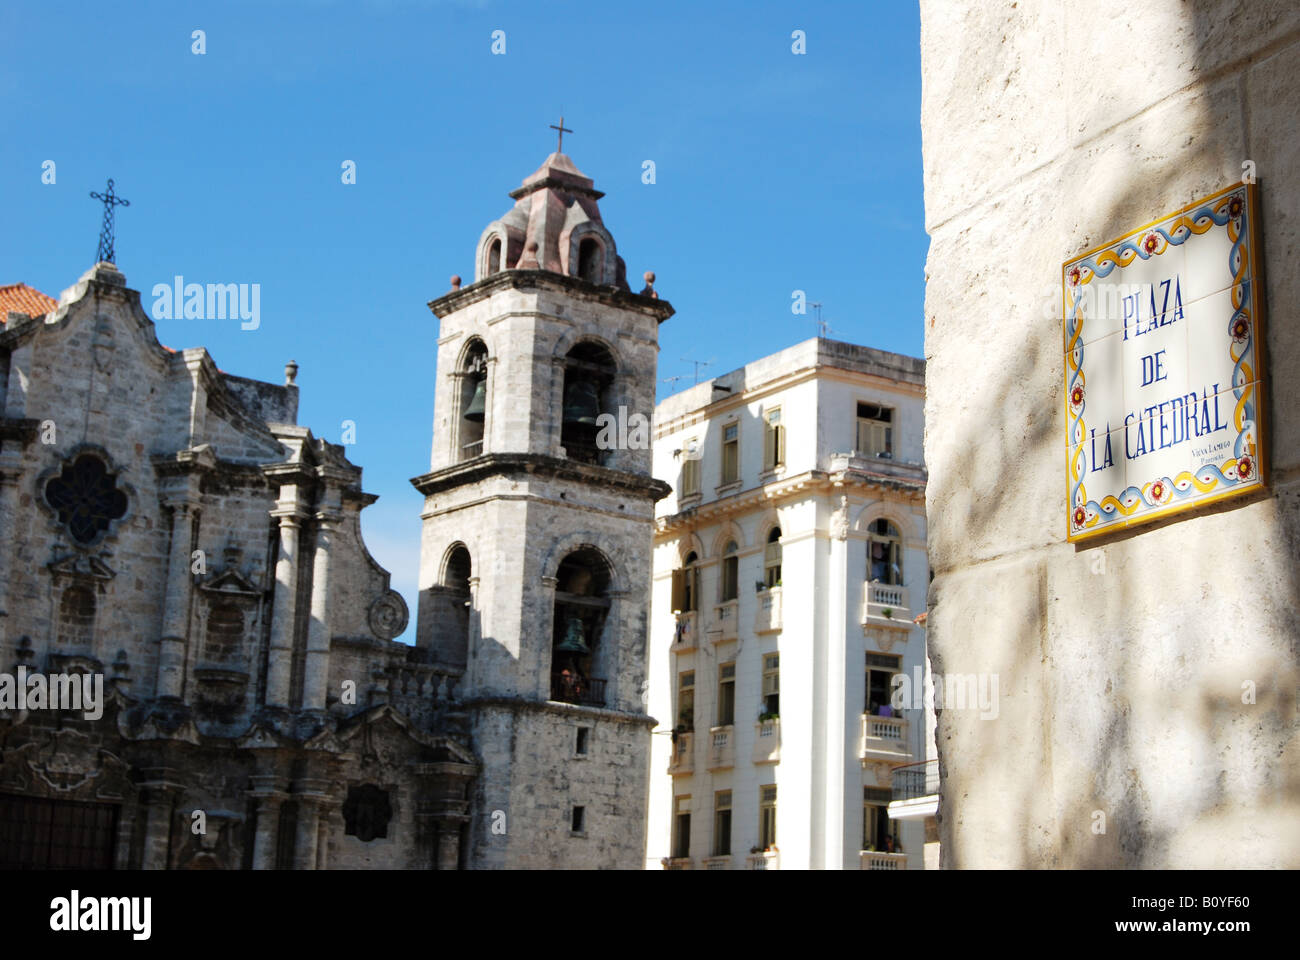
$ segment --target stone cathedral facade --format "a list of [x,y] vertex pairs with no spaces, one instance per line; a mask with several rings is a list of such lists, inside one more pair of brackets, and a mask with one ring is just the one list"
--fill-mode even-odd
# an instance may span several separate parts
[[[591,182],[557,152],[513,194],[516,206],[482,235],[474,282],[429,304],[440,322],[432,469],[412,482],[426,496],[416,644],[399,643],[409,611],[361,540],[360,511],[372,501],[344,450],[297,424],[296,365],[279,385],[223,373],[204,349],[169,350],[117,266],[100,262],[55,301],[19,284],[0,291],[0,867],[261,869],[638,867],[644,842],[650,726],[643,703],[652,508],[668,487],[651,479],[649,450],[602,449],[594,423],[603,411],[653,410],[658,326],[673,310],[649,289],[632,294]],[[67,698],[102,684],[95,711]]]

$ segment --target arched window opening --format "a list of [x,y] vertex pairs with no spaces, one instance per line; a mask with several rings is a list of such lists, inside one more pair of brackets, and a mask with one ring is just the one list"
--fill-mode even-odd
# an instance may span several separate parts
[[781,531],[779,527],[774,527],[769,533],[765,550],[764,565],[764,584],[768,589],[781,584],[782,549],[780,540],[781,536]]
[[593,548],[584,548],[568,555],[560,565],[557,574],[554,610],[551,673],[551,698],[558,701],[599,706],[605,705],[605,678],[596,676],[596,667],[602,660],[600,647],[604,623],[611,605],[609,596],[610,572],[602,556]]
[[602,251],[600,243],[594,238],[589,237],[581,240],[579,246],[579,258],[577,275],[582,279],[592,283],[600,284],[603,280],[602,259]]
[[502,243],[500,238],[496,237],[491,242],[488,253],[487,274],[489,276],[493,275],[501,270],[501,263]]
[[720,601],[725,602],[737,599],[738,593],[738,544],[734,541],[729,541],[724,550],[724,556],[722,564],[722,571],[720,595]]
[[236,606],[227,603],[214,606],[208,616],[203,653],[203,661],[210,664],[230,664],[238,661],[242,654],[242,647],[244,636],[244,615]]
[[692,550],[686,556],[680,569],[673,571],[672,588],[672,607],[675,612],[683,613],[692,612],[698,609],[699,589],[698,554]]
[[615,377],[616,367],[612,356],[607,349],[597,343],[583,342],[573,347],[566,356],[564,379],[561,443],[568,458],[591,464],[604,464],[607,451],[600,449],[597,441],[600,430],[599,419],[601,414],[608,411],[608,393]]
[[60,604],[58,637],[60,645],[66,649],[90,649],[93,645],[96,598],[92,588],[84,585],[75,585],[67,588],[63,593]]
[[471,342],[464,355],[465,359],[460,372],[460,419],[457,450],[459,460],[471,459],[483,453],[487,398],[487,348],[481,341],[477,339]]
[[902,550],[902,541],[897,527],[887,519],[881,518],[872,522],[869,527],[869,553],[868,557],[871,581],[889,585],[903,585]]
[[461,665],[467,661],[470,628],[472,563],[469,551],[464,545],[457,545],[448,560],[444,584],[449,590],[451,636],[449,640],[448,649],[454,663]]
[[470,552],[463,543],[456,543],[447,554],[440,582],[427,588],[428,617],[429,631],[436,662],[461,669],[467,665],[471,631],[472,595],[471,589],[472,565]]

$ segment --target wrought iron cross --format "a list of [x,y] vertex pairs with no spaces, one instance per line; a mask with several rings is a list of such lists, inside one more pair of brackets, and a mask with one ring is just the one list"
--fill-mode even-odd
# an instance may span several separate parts
[[129,206],[129,201],[116,196],[114,192],[114,181],[111,177],[107,182],[107,191],[103,194],[91,191],[90,196],[95,199],[101,200],[104,204],[103,222],[100,235],[96,262],[115,263],[114,239],[115,219],[114,207],[118,205]]
[[575,131],[564,127],[564,119],[562,115],[560,118],[559,125],[548,125],[552,129],[556,129],[558,133],[557,153],[562,153],[562,143],[563,133],[567,132],[571,133]]

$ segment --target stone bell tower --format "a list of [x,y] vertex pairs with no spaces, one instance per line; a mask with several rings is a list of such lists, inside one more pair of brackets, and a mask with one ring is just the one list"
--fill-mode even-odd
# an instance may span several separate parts
[[650,476],[649,432],[628,429],[654,411],[659,325],[675,311],[650,288],[631,293],[613,238],[602,222],[597,202],[603,195],[567,156],[556,151],[511,194],[515,206],[483,231],[476,253],[475,281],[428,304],[440,321],[431,471],[411,481],[424,496],[417,644],[435,662],[465,671],[457,692],[470,718],[473,748],[483,764],[472,805],[469,863],[480,868],[640,868],[643,864],[651,718],[646,715],[647,632],[654,504],[669,488]]

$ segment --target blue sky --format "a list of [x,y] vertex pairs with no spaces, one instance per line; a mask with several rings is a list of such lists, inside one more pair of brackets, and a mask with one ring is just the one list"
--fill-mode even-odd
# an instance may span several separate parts
[[[349,457],[364,468],[364,487],[381,498],[362,515],[368,546],[414,610],[421,500],[408,479],[429,469],[437,324],[425,303],[446,292],[453,272],[472,281],[474,248],[483,228],[513,204],[507,194],[555,148],[551,124],[566,119],[565,151],[606,195],[600,207],[634,283],[649,268],[678,313],[661,327],[660,379],[661,396],[692,383],[692,359],[713,360],[704,375],[718,374],[816,334],[812,318],[791,313],[792,290],[821,302],[835,338],[920,356],[925,260],[919,122],[919,14],[912,2],[635,4],[286,0],[221,3],[64,3],[45,1],[1,8],[0,151],[0,283],[25,282],[55,296],[93,263],[101,208],[86,195],[112,177],[131,205],[117,217],[117,264],[149,309],[153,285],[181,273],[189,282],[261,284],[261,326],[242,331],[237,320],[159,320],[158,337],[170,347],[205,346],[227,372],[279,382],[290,357],[300,363],[301,423],[337,443],[346,419],[358,425]],[[356,163],[356,185],[340,183],[345,160]],[[806,32],[806,54],[791,53],[795,29]],[[505,30],[505,55],[490,52],[495,30]],[[205,30],[206,54],[191,52],[195,29]],[[655,161],[656,183],[642,184],[643,161]],[[55,161],[56,183],[42,184],[42,163]]]

